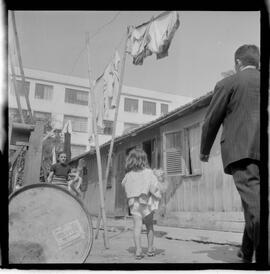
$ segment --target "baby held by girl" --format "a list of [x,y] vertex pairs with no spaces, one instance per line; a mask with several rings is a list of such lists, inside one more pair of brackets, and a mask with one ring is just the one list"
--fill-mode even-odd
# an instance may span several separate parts
[[141,246],[141,232],[143,222],[146,226],[148,249],[146,255],[150,257],[155,255],[155,251],[153,245],[154,239],[153,216],[155,210],[157,210],[163,194],[166,190],[167,186],[163,170],[153,170],[148,167],[147,155],[141,148],[136,148],[131,150],[126,160],[126,174],[122,182],[122,184],[125,189],[131,214],[132,214],[134,227],[133,234],[136,251],[136,259],[139,260],[144,257]]

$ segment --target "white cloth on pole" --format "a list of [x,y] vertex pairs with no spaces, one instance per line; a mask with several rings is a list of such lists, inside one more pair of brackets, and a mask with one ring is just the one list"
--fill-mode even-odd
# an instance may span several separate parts
[[57,162],[56,157],[55,145],[54,147],[53,145],[52,152],[52,164],[55,164]]
[[72,124],[70,120],[68,120],[65,124],[62,130],[62,134],[66,133],[70,133],[71,135],[72,131]]
[[108,110],[111,108],[115,108],[116,106],[116,102],[119,86],[119,80],[120,60],[121,62],[120,57],[118,53],[118,51],[116,51],[114,55],[113,61],[107,66],[105,70],[103,75],[104,85],[104,90],[105,110],[105,115],[107,118],[108,114]]
[[96,80],[94,87],[93,85],[93,90],[95,101],[96,111],[97,127],[104,128],[103,122],[104,116],[104,84],[103,75]]

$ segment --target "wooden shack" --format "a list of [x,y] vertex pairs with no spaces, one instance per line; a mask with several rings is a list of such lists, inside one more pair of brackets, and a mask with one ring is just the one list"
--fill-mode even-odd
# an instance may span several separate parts
[[[124,190],[120,184],[125,174],[124,168],[126,156],[130,150],[136,146],[140,146],[146,151],[151,168],[163,168],[168,178],[169,186],[165,198],[165,207],[155,215],[158,224],[171,226],[243,232],[244,222],[240,198],[231,176],[224,174],[220,151],[220,130],[213,146],[208,164],[199,161],[201,129],[205,114],[212,97],[211,92],[149,123],[116,138],[113,153],[112,164],[108,184],[106,188],[105,202],[107,215],[114,216],[123,216],[129,213],[127,206]],[[95,152],[83,154],[71,160],[71,164],[75,165],[82,157],[87,165],[83,177],[84,184],[88,187],[83,202],[91,214],[98,214],[99,208],[98,179]],[[106,164],[110,141],[101,146],[101,153],[103,177],[105,177]]]

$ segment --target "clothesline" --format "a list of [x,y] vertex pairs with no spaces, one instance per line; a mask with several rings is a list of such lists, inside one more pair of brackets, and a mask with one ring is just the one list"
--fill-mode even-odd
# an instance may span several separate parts
[[[120,15],[121,11],[119,11],[110,21],[100,27],[89,39],[90,40],[99,33],[100,33],[102,29],[106,27],[107,25],[112,24],[112,22],[116,20],[116,18]],[[79,53],[72,67],[71,73],[69,74],[72,74],[75,67],[78,61],[82,54],[86,49],[86,45],[84,45],[82,49]],[[122,37],[122,39],[121,42],[123,39]]]

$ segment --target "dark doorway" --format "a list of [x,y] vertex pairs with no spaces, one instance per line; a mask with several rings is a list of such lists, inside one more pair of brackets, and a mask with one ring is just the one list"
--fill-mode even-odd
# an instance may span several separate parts
[[147,141],[143,142],[143,149],[147,155],[147,156],[149,167],[152,167],[152,140]]

